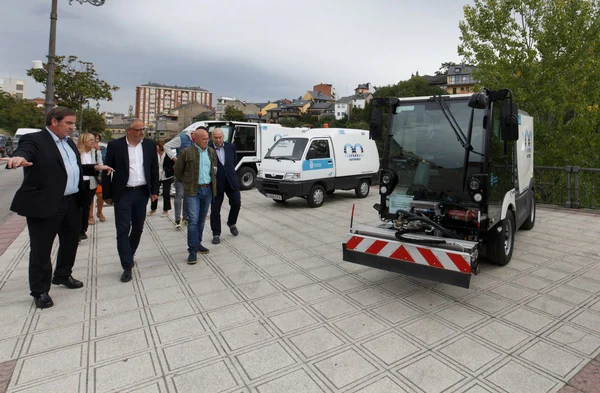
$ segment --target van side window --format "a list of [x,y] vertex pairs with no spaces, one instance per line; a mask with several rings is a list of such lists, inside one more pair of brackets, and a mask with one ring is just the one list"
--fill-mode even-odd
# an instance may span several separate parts
[[256,151],[256,130],[254,127],[244,126],[238,126],[235,130],[234,139],[233,143],[235,144],[236,150],[238,152],[252,152]]
[[327,140],[314,140],[311,144],[308,151],[307,155],[307,159],[318,159],[331,158],[330,154],[329,143]]

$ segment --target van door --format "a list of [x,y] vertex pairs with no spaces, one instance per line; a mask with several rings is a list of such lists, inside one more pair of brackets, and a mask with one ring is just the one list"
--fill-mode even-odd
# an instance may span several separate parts
[[335,164],[332,152],[331,141],[325,138],[316,138],[311,141],[305,157],[302,163],[302,180],[326,179],[335,177]]
[[237,161],[240,162],[245,157],[251,158],[244,161],[257,161],[252,158],[257,157],[257,137],[256,126],[246,125],[236,125],[233,132],[232,141],[236,148],[237,154]]

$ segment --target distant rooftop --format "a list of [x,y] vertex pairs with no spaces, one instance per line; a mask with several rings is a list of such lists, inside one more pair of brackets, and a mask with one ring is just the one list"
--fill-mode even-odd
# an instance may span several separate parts
[[174,89],[187,90],[200,91],[204,91],[208,92],[209,91],[201,87],[187,86],[167,85],[156,83],[149,82],[149,83],[141,85],[141,87],[152,87],[159,88]]

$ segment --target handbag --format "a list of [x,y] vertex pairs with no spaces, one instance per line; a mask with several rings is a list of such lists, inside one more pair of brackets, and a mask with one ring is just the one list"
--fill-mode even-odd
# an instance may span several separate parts
[[[101,185],[102,183],[102,171],[99,172],[94,176],[96,180],[98,185]],[[95,162],[97,165],[98,161],[98,150],[95,149]]]

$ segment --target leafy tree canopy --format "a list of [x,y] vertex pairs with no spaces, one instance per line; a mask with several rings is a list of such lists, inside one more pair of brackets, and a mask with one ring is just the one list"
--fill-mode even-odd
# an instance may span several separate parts
[[44,124],[44,113],[42,109],[36,107],[34,103],[28,100],[18,98],[0,90],[0,128],[7,130],[13,135],[18,128],[41,128]]
[[[112,101],[112,92],[119,90],[119,86],[113,86],[99,78],[93,63],[81,61],[75,56],[57,56],[55,68],[55,104],[67,107],[76,110],[81,107],[88,99]],[[40,69],[31,68],[27,71],[27,75],[32,77],[38,82],[46,86],[47,82],[47,71]],[[44,64],[44,68],[47,69],[47,64]]]
[[223,118],[224,120],[237,121],[243,121],[244,119],[244,114],[242,110],[237,109],[231,105],[227,105],[224,111],[224,114]]
[[419,76],[418,73],[405,81],[401,81],[394,85],[392,85],[377,87],[374,96],[377,97],[403,97],[426,96],[441,94],[445,94],[444,90],[437,86],[433,86],[429,85],[429,82],[425,77]]
[[534,117],[535,141],[536,146],[535,159],[537,165],[574,165],[600,167],[600,111],[598,107],[600,103],[600,5],[599,1],[577,0],[555,0],[551,1],[525,0],[500,1],[494,0],[474,0],[474,4],[463,7],[465,20],[460,22],[461,40],[458,51],[467,63],[476,65],[474,76],[483,86],[495,89],[507,88],[512,90],[514,98],[521,108]]

